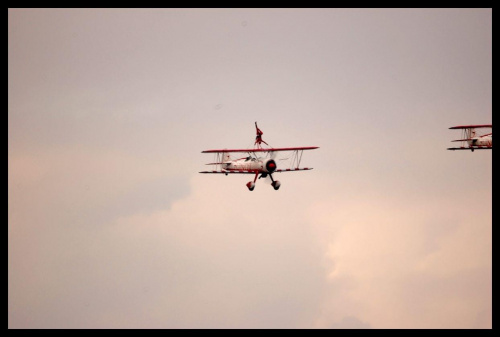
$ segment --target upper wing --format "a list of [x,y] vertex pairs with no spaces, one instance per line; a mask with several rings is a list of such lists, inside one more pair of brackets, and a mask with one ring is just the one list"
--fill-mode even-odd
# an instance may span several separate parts
[[457,126],[451,127],[448,129],[462,129],[479,128],[492,128],[492,124],[488,124],[490,125],[473,125]]
[[210,150],[206,150],[201,152],[204,153],[217,153],[236,152],[244,153],[255,152],[271,152],[284,151],[305,150],[311,150],[319,148],[320,147],[292,147],[288,148],[273,148],[251,149],[230,149]]

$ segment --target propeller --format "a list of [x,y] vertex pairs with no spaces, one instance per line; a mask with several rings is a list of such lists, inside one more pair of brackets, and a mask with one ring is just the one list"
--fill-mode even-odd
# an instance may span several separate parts
[[[275,161],[277,154],[278,153],[274,151],[269,153],[269,159],[266,164],[266,169],[271,172],[275,171],[277,167],[276,161]],[[265,177],[266,183],[271,184],[272,184],[271,174],[267,174]]]

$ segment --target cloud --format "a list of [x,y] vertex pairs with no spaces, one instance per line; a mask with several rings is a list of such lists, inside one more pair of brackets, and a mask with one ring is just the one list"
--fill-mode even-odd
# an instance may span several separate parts
[[[316,261],[321,260],[320,252],[314,250],[311,234],[301,215],[301,211],[289,209],[290,195],[277,202],[271,202],[277,194],[270,186],[260,185],[263,198],[256,199],[242,184],[201,175],[197,175],[191,181],[192,191],[190,195],[176,201],[168,208],[120,216],[99,226],[65,227],[63,223],[41,222],[47,234],[33,238],[34,246],[26,253],[13,249],[11,256],[11,297],[17,300],[11,304],[10,326],[54,327],[298,327],[310,324],[319,301],[324,278],[324,269]],[[23,308],[29,307],[35,314],[29,316],[30,321],[23,321]],[[287,221],[281,221],[284,211],[297,216]],[[14,218],[11,227],[16,228],[19,223]],[[13,267],[22,262],[26,269]],[[19,243],[20,238],[13,234],[13,238]],[[22,289],[32,289],[28,294]]]
[[[91,314],[82,312],[82,320],[77,320],[68,313],[68,308],[81,312],[74,303],[80,303],[83,308],[96,296],[100,296],[100,289],[120,283],[108,271],[114,271],[113,266],[103,262],[115,253],[117,243],[111,238],[110,225],[117,217],[150,212],[160,209],[168,209],[173,201],[190,191],[182,176],[165,170],[165,163],[160,160],[151,162],[148,157],[140,157],[127,153],[88,148],[60,147],[35,151],[30,153],[10,153],[9,158],[9,316],[13,326],[43,326],[50,325],[85,326],[85,318],[92,325]],[[108,282],[99,280],[104,275]]]
[[[491,312],[491,216],[488,212],[488,206],[477,201],[472,205],[468,196],[453,200],[425,201],[411,203],[386,196],[375,199],[358,194],[355,203],[350,202],[348,196],[332,198],[311,208],[317,228],[329,228],[322,241],[327,245],[329,295],[325,297],[325,305],[322,315],[317,322],[318,327],[327,327],[330,321],[337,317],[352,315],[376,328],[415,327],[440,328],[463,327],[477,327],[476,316],[479,312]],[[491,326],[486,317],[481,327]],[[470,212],[471,206],[476,212]]]
[[[9,326],[51,327],[210,328],[231,327],[296,328],[491,327],[491,215],[487,213],[487,205],[474,204],[476,212],[470,212],[471,202],[467,196],[453,201],[417,198],[409,203],[392,194],[373,196],[375,185],[342,194],[332,194],[343,182],[323,179],[323,173],[278,175],[283,184],[277,192],[260,179],[255,191],[249,192],[244,185],[250,176],[192,175],[187,187],[153,190],[158,202],[144,197],[134,198],[122,213],[112,206],[124,200],[123,191],[141,191],[163,176],[160,167],[118,155],[98,155],[88,164],[90,158],[80,152],[70,163],[60,162],[55,154],[30,158],[13,157],[9,163],[11,172],[9,214],[9,241],[18,243],[9,247],[9,285],[10,293]],[[21,199],[31,207],[32,212],[23,213]],[[127,167],[128,174],[113,174],[122,167]],[[88,195],[81,193],[89,183]],[[23,183],[26,189],[35,193],[23,193]]]
[[347,316],[349,317],[344,317],[340,322],[336,323],[331,326],[332,329],[371,329],[370,325],[356,318],[357,317]]

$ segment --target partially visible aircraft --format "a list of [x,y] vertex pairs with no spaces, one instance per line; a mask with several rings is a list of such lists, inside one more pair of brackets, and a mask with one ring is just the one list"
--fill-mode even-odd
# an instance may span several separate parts
[[489,128],[492,129],[492,125],[474,125],[456,126],[448,128],[450,129],[462,129],[462,139],[453,140],[452,142],[461,142],[461,146],[459,147],[448,148],[448,150],[471,150],[472,152],[477,149],[477,150],[488,149],[492,149],[492,132],[480,134],[480,135],[477,134],[476,129],[485,129]]
[[[299,168],[302,157],[303,150],[311,150],[319,148],[314,146],[306,147],[272,148],[263,148],[262,143],[268,145],[262,138],[263,133],[258,127],[255,121],[256,132],[257,134],[253,149],[232,149],[210,150],[201,151],[204,153],[215,153],[216,157],[214,162],[206,165],[215,165],[215,170],[198,172],[208,174],[255,174],[254,180],[247,183],[246,185],[250,191],[254,190],[257,178],[264,178],[269,177],[272,182],[271,184],[275,190],[279,189],[281,184],[278,180],[274,180],[272,174],[275,173],[311,170],[313,169],[308,167]],[[290,160],[290,168],[278,169],[276,158],[277,152],[290,151],[291,155],[283,160]],[[231,158],[230,153],[246,153],[247,156],[235,159]]]

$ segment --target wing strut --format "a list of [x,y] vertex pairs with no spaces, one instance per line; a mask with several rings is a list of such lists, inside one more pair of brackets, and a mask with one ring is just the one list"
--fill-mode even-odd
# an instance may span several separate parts
[[299,168],[303,153],[303,150],[294,150],[292,157],[291,168]]

